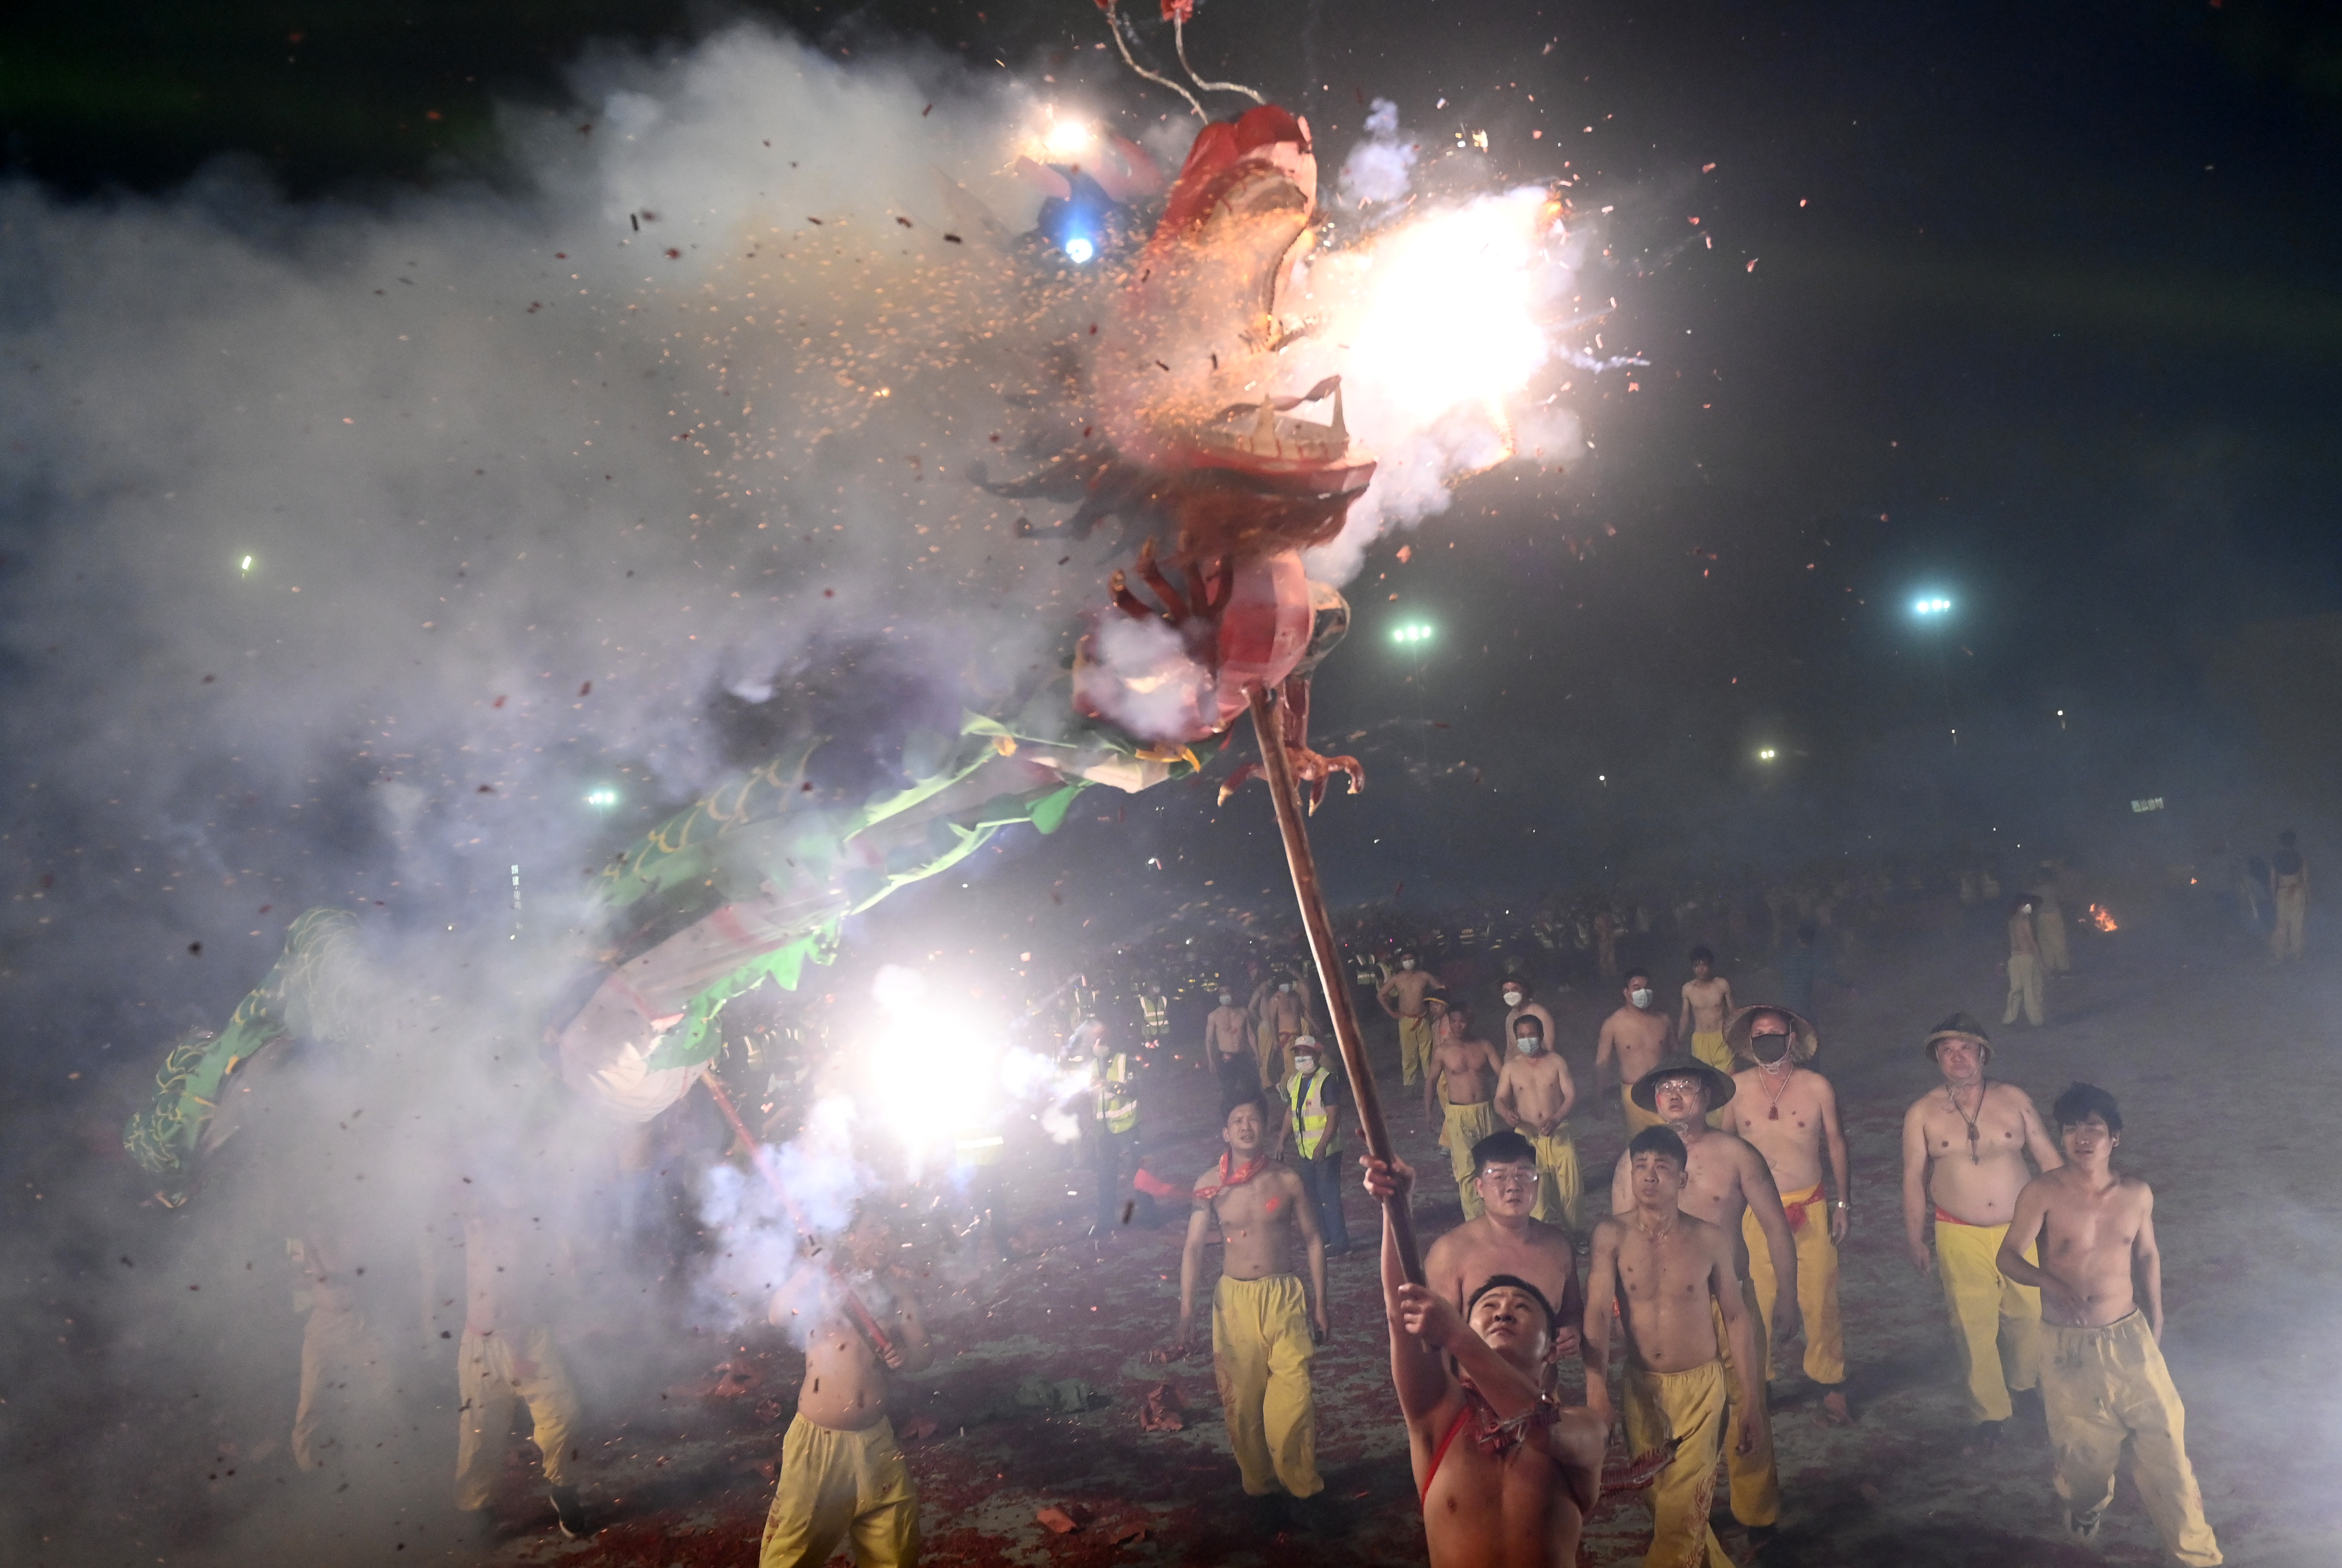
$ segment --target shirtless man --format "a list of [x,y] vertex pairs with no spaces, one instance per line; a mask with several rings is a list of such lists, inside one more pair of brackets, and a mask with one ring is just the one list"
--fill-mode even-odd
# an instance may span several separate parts
[[1688,1042],[1691,1055],[1726,1074],[1731,1071],[1731,1057],[1724,1040],[1724,1021],[1736,1006],[1729,982],[1714,974],[1714,954],[1710,949],[1701,946],[1693,948],[1688,954],[1694,976],[1681,987],[1682,1004],[1677,1028],[1680,1036]]
[[1566,1226],[1575,1235],[1581,1228],[1581,1174],[1568,1118],[1576,1100],[1575,1084],[1566,1062],[1549,1048],[1550,1041],[1536,1013],[1524,1008],[1513,1017],[1513,1053],[1506,1058],[1499,1074],[1494,1102],[1498,1117],[1527,1139],[1535,1148],[1538,1183],[1534,1218]]
[[2309,885],[2306,859],[2297,848],[2296,831],[2287,828],[2279,834],[2279,846],[2270,857],[2270,892],[2276,916],[2271,937],[2272,962],[2280,963],[2301,958],[2303,932]]
[[855,1290],[891,1343],[881,1352],[851,1318],[836,1283],[811,1265],[773,1299],[767,1316],[777,1326],[806,1322],[806,1362],[794,1418],[785,1437],[778,1483],[763,1533],[758,1568],[816,1568],[846,1541],[856,1568],[890,1568],[919,1559],[918,1500],[886,1412],[886,1370],[917,1372],[931,1363],[934,1352],[905,1273],[894,1265],[896,1251],[889,1227],[876,1218],[862,1218],[849,1230],[838,1251],[856,1277]]
[[1265,998],[1263,1016],[1273,1042],[1273,1054],[1264,1064],[1264,1073],[1274,1073],[1274,1084],[1281,1084],[1292,1074],[1292,1046],[1295,1040],[1309,1032],[1308,1008],[1296,983],[1289,974],[1279,977],[1275,990]]
[[1676,1037],[1673,1021],[1656,1006],[1656,992],[1648,971],[1636,966],[1626,973],[1622,992],[1626,1004],[1606,1018],[1600,1031],[1596,1062],[1596,1093],[1602,1093],[1606,1072],[1616,1077],[1628,1136],[1648,1126],[1659,1124],[1656,1116],[1634,1104],[1630,1087],[1661,1062],[1676,1054]]
[[1585,1337],[1588,1404],[1608,1430],[1614,1406],[1607,1375],[1614,1310],[1626,1334],[1626,1422],[1628,1450],[1639,1455],[1677,1439],[1682,1444],[1652,1485],[1654,1534],[1644,1568],[1732,1568],[1708,1522],[1718,1453],[1736,1465],[1771,1445],[1765,1422],[1756,1314],[1747,1308],[1734,1263],[1737,1235],[1686,1211],[1686,1151],[1676,1133],[1661,1126],[1637,1133],[1621,1163],[1631,1202],[1625,1213],[1599,1221],[1594,1230]]
[[2007,979],[2007,994],[2003,1021],[2004,1026],[2015,1023],[2021,1010],[2029,1024],[2039,1028],[2044,1021],[2043,993],[2044,972],[2035,924],[2033,894],[2024,894],[2016,901],[2007,926],[2010,951],[2005,966]]
[[1233,992],[1224,990],[1218,994],[1218,1005],[1206,1019],[1205,1058],[1213,1067],[1221,1086],[1224,1105],[1257,1092],[1257,1067],[1249,1036],[1249,1020],[1244,1009],[1236,1007]]
[[1509,1039],[1514,1034],[1516,1022],[1525,1013],[1540,1020],[1542,1035],[1549,1048],[1558,1049],[1557,1027],[1550,1012],[1535,999],[1534,986],[1517,975],[1507,975],[1500,987],[1499,994],[1507,1011],[1502,1033]]
[[[1710,1105],[1719,1110],[1734,1098],[1735,1081],[1701,1063],[1682,1059],[1662,1064],[1635,1085],[1635,1100],[1658,1114],[1686,1151],[1679,1200],[1686,1213],[1725,1231],[1729,1240],[1736,1287],[1751,1317],[1764,1321],[1750,1273],[1745,1220],[1753,1215],[1773,1267],[1771,1339],[1758,1340],[1762,1359],[1752,1373],[1760,1391],[1769,1368],[1769,1347],[1776,1340],[1786,1346],[1803,1332],[1797,1247],[1768,1166],[1750,1144],[1709,1124]],[[1733,1514],[1759,1544],[1769,1539],[1778,1518],[1778,1471],[1767,1423],[1758,1421],[1763,1435],[1750,1448],[1727,1454]],[[1610,1212],[1621,1216],[1636,1207],[1630,1148],[1615,1169]],[[1726,1373],[1734,1375],[1736,1366],[1727,1353]]]
[[2114,1495],[2117,1464],[2127,1442],[2134,1481],[2167,1551],[2182,1565],[2216,1565],[2224,1561],[2203,1513],[2200,1493],[2183,1442],[2185,1413],[2158,1348],[2163,1324],[2159,1253],[2153,1226],[2153,1192],[2144,1181],[2112,1172],[2109,1159],[2123,1129],[2118,1104],[2106,1090],[2077,1083],[2052,1105],[2067,1164],[2029,1182],[2020,1194],[1997,1261],[2006,1276],[2040,1288],[2046,1329],[2041,1387],[2056,1462],[2054,1483],[2071,1534],[2093,1538]]
[[[1530,1215],[1537,1188],[1535,1149],[1516,1133],[1500,1130],[1473,1146],[1474,1184],[1484,1203],[1484,1215],[1443,1234],[1433,1243],[1423,1261],[1429,1287],[1462,1312],[1468,1305],[1468,1293],[1495,1274],[1521,1278],[1537,1289],[1558,1313],[1549,1353],[1555,1361],[1579,1353],[1583,1301],[1570,1235],[1558,1226],[1536,1220]],[[1379,1203],[1393,1191],[1370,1160],[1361,1160],[1368,1168],[1368,1190]]]
[[[1929,1034],[1925,1047],[1943,1075],[1943,1085],[1917,1100],[1907,1110],[1903,1129],[1903,1207],[1907,1255],[1916,1273],[1938,1272],[1962,1359],[1971,1419],[1976,1424],[1971,1451],[1996,1446],[2013,1411],[2011,1393],[2034,1389],[2039,1382],[2040,1297],[2037,1289],[2006,1275],[1997,1262],[2018,1196],[2032,1177],[2026,1155],[2045,1174],[2063,1164],[2027,1094],[2013,1084],[1990,1083],[1985,1074],[1993,1049],[1981,1024],[1967,1014],[1954,1014]],[[1931,1203],[1936,1223],[1934,1254],[1929,1253],[1924,1234]]]
[[[1809,1380],[1825,1391],[1820,1407],[1825,1421],[1844,1426],[1852,1421],[1842,1386],[1846,1373],[1838,1299],[1838,1251],[1850,1223],[1849,1163],[1833,1089],[1827,1078],[1807,1066],[1818,1047],[1813,1025],[1787,1009],[1759,1006],[1742,1009],[1726,1022],[1727,1044],[1743,1068],[1735,1074],[1736,1093],[1724,1110],[1723,1131],[1741,1137],[1762,1155],[1778,1190],[1797,1248],[1799,1303],[1807,1333],[1804,1368]],[[1776,1294],[1769,1258],[1752,1213],[1742,1221],[1751,1282],[1762,1314]],[[1826,1201],[1823,1175],[1825,1155],[1839,1194],[1834,1204]]]
[[[1316,1349],[1329,1337],[1324,1245],[1316,1212],[1298,1176],[1266,1154],[1270,1122],[1258,1095],[1234,1104],[1224,1115],[1222,1159],[1195,1182],[1193,1208],[1181,1260],[1180,1310],[1173,1349],[1183,1353],[1191,1343],[1196,1287],[1210,1228],[1216,1223],[1226,1243],[1211,1314],[1214,1364],[1226,1429],[1247,1496],[1274,1498],[1279,1486],[1295,1500],[1313,1497],[1324,1488],[1315,1462],[1316,1423],[1309,1369]],[[1295,1268],[1296,1252],[1305,1253],[1310,1280],[1307,1297]]]
[[1481,1196],[1472,1183],[1472,1147],[1497,1128],[1492,1095],[1502,1064],[1492,1045],[1469,1035],[1469,1011],[1460,1004],[1444,1009],[1435,1004],[1434,1043],[1424,1087],[1425,1116],[1428,1121],[1444,1085],[1446,1104],[1441,1141],[1448,1150],[1466,1221],[1479,1219],[1484,1212]]
[[[1406,1283],[1386,1206],[1382,1268],[1394,1381],[1407,1427],[1431,1568],[1575,1568],[1583,1519],[1596,1500],[1607,1433],[1607,1417],[1585,1409],[1562,1409],[1551,1395],[1546,1373],[1563,1315],[1534,1281],[1500,1272],[1475,1283],[1460,1313],[1442,1287]],[[1415,1174],[1406,1165],[1368,1161],[1368,1190],[1406,1199]]]
[[1432,1049],[1432,1021],[1427,1015],[1426,1000],[1432,991],[1442,989],[1436,978],[1420,967],[1416,953],[1403,949],[1398,955],[1398,968],[1376,993],[1376,1001],[1387,1015],[1398,1023],[1403,1084],[1412,1086],[1427,1069]]

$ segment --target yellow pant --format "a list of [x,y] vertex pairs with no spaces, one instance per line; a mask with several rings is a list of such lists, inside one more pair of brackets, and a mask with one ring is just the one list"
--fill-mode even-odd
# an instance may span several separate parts
[[[1724,1455],[1728,1474],[1731,1508],[1735,1519],[1744,1525],[1771,1525],[1778,1519],[1780,1499],[1777,1465],[1769,1419],[1766,1420],[1759,1440],[1746,1455],[1727,1447]],[[1758,1334],[1758,1386],[1761,1393],[1771,1375],[1770,1343],[1762,1328],[1763,1319],[1753,1285],[1746,1278],[1739,1283],[1743,1303]],[[1737,1402],[1737,1381],[1721,1312],[1712,1305],[1727,1411]]]
[[1566,1225],[1574,1235],[1580,1232],[1582,1222],[1582,1174],[1571,1129],[1564,1122],[1551,1136],[1532,1136],[1530,1140],[1536,1150],[1538,1176],[1537,1199],[1531,1216],[1541,1221]]
[[1660,1374],[1630,1364],[1625,1379],[1623,1410],[1628,1449],[1636,1455],[1682,1437],[1672,1461],[1657,1476],[1649,1493],[1655,1530],[1643,1568],[1734,1568],[1708,1523],[1717,1457],[1726,1445],[1726,1382],[1720,1361],[1680,1372]]
[[819,1425],[798,1413],[786,1433],[778,1484],[763,1532],[758,1568],[816,1568],[850,1536],[852,1561],[861,1568],[889,1568],[917,1563],[919,1553],[918,1499],[890,1424],[886,1419],[859,1432],[842,1432]]
[[1496,1132],[1499,1126],[1491,1101],[1467,1104],[1447,1104],[1445,1108],[1444,1141],[1449,1152],[1452,1169],[1457,1183],[1464,1217],[1467,1222],[1483,1216],[1486,1208],[1472,1180],[1473,1168],[1472,1147],[1477,1141]]
[[1626,1135],[1629,1139],[1647,1128],[1662,1124],[1662,1119],[1654,1113],[1646,1111],[1634,1103],[1631,1096],[1632,1084],[1621,1084],[1620,1095],[1625,1115]]
[[292,1458],[304,1471],[323,1468],[331,1452],[359,1444],[369,1429],[381,1425],[391,1412],[394,1391],[387,1359],[361,1313],[316,1305],[309,1313],[303,1338],[299,1394],[291,1442]]
[[2042,966],[2039,958],[2030,954],[2012,954],[2007,962],[2007,995],[2002,1022],[2006,1024],[2016,1022],[2021,1010],[2028,1024],[2040,1027],[2044,1019]]
[[1403,1085],[1414,1085],[1427,1069],[1433,1050],[1433,1041],[1430,1019],[1426,1016],[1412,1017],[1401,1016],[1398,1021]]
[[1935,1228],[1937,1268],[1962,1360],[1973,1422],[2006,1421],[2013,1413],[2009,1392],[2033,1388],[2038,1383],[2040,1323],[2039,1290],[2009,1281],[1998,1272],[1996,1260],[2007,1226],[1975,1226],[1939,1221]]
[[1278,1080],[1274,1064],[1277,1056],[1277,1033],[1266,1022],[1256,1026],[1255,1033],[1255,1053],[1261,1084],[1264,1089],[1274,1087]]
[[[1735,1064],[1722,1030],[1708,1032],[1695,1032],[1691,1038],[1691,1052],[1696,1059],[1730,1077],[1733,1073]],[[1721,1110],[1710,1109],[1706,1119],[1710,1126],[1720,1128],[1722,1116]]]
[[576,1395],[545,1329],[537,1327],[477,1334],[465,1328],[459,1352],[459,1428],[455,1505],[461,1511],[478,1511],[487,1505],[500,1469],[515,1398],[527,1403],[546,1482],[555,1487],[565,1484],[569,1433],[580,1416]]
[[[1844,1383],[1846,1376],[1843,1337],[1838,1299],[1838,1252],[1830,1235],[1828,1204],[1815,1201],[1803,1209],[1803,1223],[1793,1228],[1798,1269],[1797,1297],[1807,1339],[1803,1364],[1807,1378],[1827,1387]],[[1769,1343],[1771,1317],[1777,1286],[1769,1250],[1752,1213],[1744,1213],[1744,1234],[1750,1257],[1749,1280],[1763,1316],[1766,1336]],[[1822,1189],[1819,1183],[1805,1192],[1782,1195],[1794,1213],[1800,1201],[1817,1198]]]
[[2144,1314],[2136,1310],[2113,1324],[2092,1328],[2045,1325],[2041,1387],[2056,1464],[2056,1492],[2076,1513],[2102,1510],[2113,1500],[2117,1465],[2127,1440],[2132,1453],[2132,1477],[2167,1550],[2183,1565],[2217,1565],[2224,1561],[2203,1513],[2200,1493],[2184,1446],[2185,1413]]
[[2272,954],[2278,960],[2301,957],[2307,896],[2306,884],[2297,880],[2289,885],[2280,884],[2276,894],[2274,927],[2272,933]]
[[1294,1497],[1310,1497],[1323,1489],[1315,1457],[1316,1423],[1309,1368],[1315,1353],[1301,1279],[1286,1273],[1246,1282],[1222,1275],[1215,1293],[1212,1322],[1215,1372],[1227,1433],[1246,1495],[1269,1495],[1280,1485]]

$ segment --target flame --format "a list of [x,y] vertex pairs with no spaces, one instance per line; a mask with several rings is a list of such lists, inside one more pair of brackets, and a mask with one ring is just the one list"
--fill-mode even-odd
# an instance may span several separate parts
[[2111,933],[2118,929],[2117,924],[2110,913],[2105,906],[2094,903],[2089,906],[2088,918],[2097,931]]

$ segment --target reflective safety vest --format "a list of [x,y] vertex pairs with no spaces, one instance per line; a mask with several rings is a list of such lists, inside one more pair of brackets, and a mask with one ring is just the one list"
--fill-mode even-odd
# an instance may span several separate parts
[[1145,1038],[1150,1042],[1159,1041],[1168,1034],[1167,999],[1158,994],[1143,994],[1137,998],[1145,1024]]
[[1106,1059],[1097,1091],[1098,1116],[1109,1134],[1124,1134],[1134,1130],[1138,1112],[1138,1101],[1134,1090],[1135,1076],[1128,1052],[1116,1052]]
[[955,1140],[955,1154],[959,1160],[972,1165],[988,1165],[999,1163],[1005,1151],[1005,1137],[996,1132],[969,1131]]
[[1323,1099],[1325,1087],[1333,1075],[1330,1069],[1322,1065],[1305,1081],[1296,1073],[1288,1084],[1289,1124],[1296,1133],[1296,1151],[1302,1157],[1313,1159],[1332,1149],[1329,1134],[1331,1117]]

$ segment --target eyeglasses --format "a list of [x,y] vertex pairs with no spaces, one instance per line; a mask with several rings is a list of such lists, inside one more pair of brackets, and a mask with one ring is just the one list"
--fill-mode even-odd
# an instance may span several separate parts
[[1532,1168],[1491,1165],[1483,1168],[1477,1179],[1488,1181],[1502,1187],[1535,1184],[1538,1174]]

